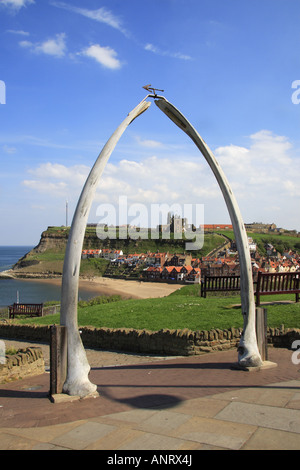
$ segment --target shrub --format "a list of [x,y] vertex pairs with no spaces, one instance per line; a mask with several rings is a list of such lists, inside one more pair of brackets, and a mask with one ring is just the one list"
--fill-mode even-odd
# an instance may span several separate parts
[[87,307],[96,305],[105,304],[122,300],[121,296],[119,295],[113,295],[111,296],[97,296],[89,300],[85,301],[79,301],[78,303],[78,307]]

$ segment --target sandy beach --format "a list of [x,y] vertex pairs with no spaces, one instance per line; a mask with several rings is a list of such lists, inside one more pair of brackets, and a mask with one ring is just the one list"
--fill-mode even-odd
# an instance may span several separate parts
[[[115,279],[103,277],[96,277],[89,279],[79,279],[79,287],[88,290],[98,293],[100,295],[120,295],[123,299],[132,298],[139,299],[164,297],[181,288],[183,286],[179,284],[173,284],[149,282],[125,280],[121,279]],[[60,286],[62,282],[60,278],[48,279],[34,279],[35,282],[50,283]]]

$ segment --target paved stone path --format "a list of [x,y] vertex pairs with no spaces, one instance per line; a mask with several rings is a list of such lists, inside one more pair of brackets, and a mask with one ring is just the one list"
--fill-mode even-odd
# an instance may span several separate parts
[[[28,449],[39,450],[58,449],[123,451],[162,450],[185,452],[208,449],[216,450],[223,449],[238,450],[243,449],[300,450],[300,366],[292,363],[292,350],[269,348],[269,359],[278,365],[273,368],[252,372],[239,371],[232,367],[237,359],[236,350],[190,357],[164,358],[138,358],[130,354],[127,363],[112,362],[113,356],[99,351],[92,352],[95,361],[90,374],[91,381],[98,386],[99,397],[64,403],[51,403],[48,397],[49,385],[49,373],[3,385],[0,391],[0,449]],[[128,355],[117,355],[116,361],[120,361]],[[108,362],[103,366],[105,356]]]

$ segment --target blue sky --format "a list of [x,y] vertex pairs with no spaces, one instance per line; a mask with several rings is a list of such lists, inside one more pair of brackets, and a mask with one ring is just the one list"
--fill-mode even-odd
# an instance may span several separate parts
[[[106,141],[131,109],[147,95],[142,86],[149,84],[164,91],[163,95],[183,112],[216,155],[234,191],[245,222],[276,223],[278,227],[300,230],[299,204],[300,134],[300,29],[300,5],[298,0],[153,0],[149,2],[138,0],[74,0],[70,1],[42,0],[0,0],[0,218],[1,222],[0,245],[37,245],[41,232],[49,225],[65,225],[65,206],[68,199],[70,221],[87,175]],[[137,203],[146,204],[151,212],[151,204],[204,204],[204,223],[229,223],[230,219],[218,186],[204,159],[194,145],[152,102],[149,110],[131,124],[115,149],[103,174],[89,218],[90,222],[99,222],[99,205],[108,204],[118,205],[120,198],[126,196],[129,206]]]

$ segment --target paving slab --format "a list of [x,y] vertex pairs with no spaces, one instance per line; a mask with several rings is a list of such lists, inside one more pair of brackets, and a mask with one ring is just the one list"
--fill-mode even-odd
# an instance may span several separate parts
[[286,406],[287,408],[296,409],[300,410],[300,393],[295,393],[290,400]]
[[209,418],[195,417],[191,417],[190,419],[176,429],[172,434],[180,437],[185,440],[195,441],[203,444],[207,444],[217,446],[221,448],[233,450],[239,450],[256,430],[256,426],[240,423],[221,421]]
[[245,444],[242,449],[245,450],[272,450],[276,451],[281,450],[300,450],[300,441],[299,434],[272,429],[262,428],[258,428],[257,430]]
[[[190,443],[186,443],[184,439],[179,438],[175,438],[168,436],[163,436],[158,434],[148,433],[144,432],[138,437],[134,439],[128,443],[119,447],[119,450],[152,450],[157,451],[161,450],[171,451],[186,450],[191,448]],[[194,443],[192,443],[192,447],[194,447]]]
[[64,447],[74,450],[81,450],[103,437],[117,429],[113,426],[109,425],[95,422],[91,421],[91,422],[84,423],[79,425],[70,431],[50,441],[50,444],[53,444],[57,446]]
[[154,408],[153,410],[143,409],[130,409],[132,410],[117,413],[113,413],[94,419],[103,422],[107,422],[115,424],[118,423],[125,423],[129,425],[139,424],[143,422],[158,412]]
[[[291,390],[287,388],[260,387],[258,388],[248,388],[236,390],[219,394],[214,395],[209,398],[212,400],[223,401],[227,404],[226,400],[230,402],[254,403],[255,404],[274,406],[285,407],[294,399],[295,395],[295,391]],[[300,380],[299,382],[299,388],[300,386]]]
[[139,425],[139,429],[146,431],[155,433],[160,434],[169,434],[191,418],[191,415],[187,414],[179,413],[167,410],[158,411]]
[[[203,397],[189,400],[181,402],[177,405],[171,409],[177,413],[181,413],[188,414],[193,416],[208,417],[213,417],[226,406],[232,400],[228,399],[222,399],[223,395],[219,394],[222,396],[218,399],[218,395],[210,397]],[[229,396],[233,395],[229,391]]]
[[34,446],[36,443],[34,440],[25,438],[18,436],[14,436],[13,434],[4,432],[0,432],[0,450],[31,450]]
[[88,421],[75,421],[73,422],[60,424],[58,425],[42,427],[28,428],[23,427],[19,428],[4,428],[3,431],[13,436],[27,439],[31,439],[42,443],[46,443],[51,441],[56,438],[68,433],[78,426]]
[[144,433],[135,429],[122,425],[118,426],[111,432],[89,444],[84,450],[118,450],[125,446],[128,446],[134,449],[132,442],[144,435]]
[[286,431],[300,434],[300,411],[270,406],[244,403],[236,402],[232,402],[219,413],[215,417],[216,420],[227,420],[231,422],[240,423]]

